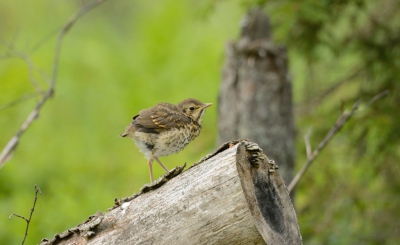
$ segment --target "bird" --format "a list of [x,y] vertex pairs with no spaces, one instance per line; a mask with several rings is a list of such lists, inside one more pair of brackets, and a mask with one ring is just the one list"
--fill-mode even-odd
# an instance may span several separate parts
[[202,128],[202,118],[205,112],[205,109],[212,105],[212,103],[205,103],[193,98],[188,98],[177,104],[165,103],[166,102],[159,103],[150,108],[141,110],[138,114],[134,116],[132,122],[125,127],[125,132],[120,135],[122,137],[127,137],[131,138],[139,149],[144,155],[148,162],[150,181],[154,181],[153,177],[152,166],[154,160],[169,174],[168,170],[161,162],[158,157],[167,156],[182,151],[185,147],[199,135]]

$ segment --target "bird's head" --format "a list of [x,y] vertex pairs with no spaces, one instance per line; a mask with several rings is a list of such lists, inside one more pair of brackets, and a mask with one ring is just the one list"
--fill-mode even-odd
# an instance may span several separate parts
[[183,101],[178,104],[179,109],[187,116],[193,120],[201,124],[202,120],[202,116],[204,115],[205,111],[206,108],[212,105],[212,103],[203,103],[198,100],[191,98],[190,98]]

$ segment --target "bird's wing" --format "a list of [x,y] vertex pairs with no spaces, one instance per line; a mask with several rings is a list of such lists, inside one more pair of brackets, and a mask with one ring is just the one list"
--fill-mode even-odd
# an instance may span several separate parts
[[152,133],[150,132],[159,133],[162,131],[175,127],[180,128],[186,123],[190,123],[190,119],[185,116],[182,111],[181,113],[177,106],[172,104],[166,103],[160,103],[154,107],[140,111],[139,114],[134,117],[132,122],[139,130],[139,131]]

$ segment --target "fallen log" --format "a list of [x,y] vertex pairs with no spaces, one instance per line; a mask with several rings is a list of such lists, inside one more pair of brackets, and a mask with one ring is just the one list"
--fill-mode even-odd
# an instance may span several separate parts
[[277,166],[273,160],[269,160],[257,144],[244,140],[238,140],[223,144],[213,153],[205,157],[182,173],[184,166],[176,168],[153,183],[145,186],[136,194],[130,197],[115,200],[115,205],[105,213],[99,212],[92,216],[85,222],[50,239],[43,239],[40,245],[61,244],[231,244],[301,244],[301,237],[296,216],[286,187],[277,170]]

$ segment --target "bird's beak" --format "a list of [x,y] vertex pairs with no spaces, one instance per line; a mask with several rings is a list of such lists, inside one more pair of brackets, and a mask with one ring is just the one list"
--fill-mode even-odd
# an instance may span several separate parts
[[203,109],[204,109],[212,105],[212,103],[206,103],[203,105]]

